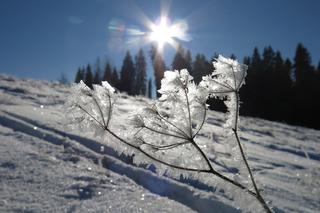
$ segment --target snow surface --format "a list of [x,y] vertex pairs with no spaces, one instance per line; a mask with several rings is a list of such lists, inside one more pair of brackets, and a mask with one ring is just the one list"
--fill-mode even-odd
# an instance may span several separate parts
[[[185,180],[178,181],[158,176],[150,171],[133,166],[128,157],[120,156],[106,144],[113,138],[93,137],[92,132],[75,130],[66,125],[64,103],[70,95],[70,87],[56,83],[26,79],[20,79],[0,74],[0,212],[166,212],[239,212],[238,208],[242,206],[232,200],[227,191],[219,190],[197,181]],[[259,186],[264,189],[263,193],[267,200],[271,200],[276,212],[320,212],[320,131],[252,118],[241,117],[240,128],[241,139],[246,148],[247,156]],[[225,137],[223,126],[225,116],[217,112],[210,112],[206,123],[197,139],[201,144],[214,143],[215,153],[221,153],[217,156],[208,154],[213,165],[219,171],[232,175],[237,173],[238,168],[225,165],[228,151],[221,141]],[[119,132],[128,129],[128,115],[140,109],[151,102],[143,97],[134,98],[122,94],[117,103],[118,111],[114,116],[118,119],[113,120]]]

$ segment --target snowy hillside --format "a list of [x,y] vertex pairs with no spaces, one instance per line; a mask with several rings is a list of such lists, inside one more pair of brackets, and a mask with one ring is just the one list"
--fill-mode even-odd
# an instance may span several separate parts
[[[0,74],[0,212],[167,212],[238,212],[250,203],[239,204],[231,198],[230,192],[192,180],[183,180],[179,182],[165,177],[160,177],[150,171],[130,165],[130,158],[119,155],[107,145],[112,138],[100,138],[85,130],[81,131],[70,128],[67,124],[64,106],[65,101],[70,95],[70,87],[44,81],[24,80]],[[267,200],[271,201],[277,212],[320,212],[320,131],[258,119],[241,117],[240,136],[245,146],[250,164]],[[239,171],[238,164],[239,159],[228,159],[227,150],[223,143],[224,135],[222,126],[225,115],[215,112],[210,112],[204,128],[198,138],[203,144],[214,143],[215,152],[220,155],[209,155],[213,165],[218,170],[234,178]],[[128,116],[129,115],[151,101],[140,97],[134,98],[122,95],[118,100],[115,124],[120,132],[127,130]],[[224,164],[230,160],[229,166]]]

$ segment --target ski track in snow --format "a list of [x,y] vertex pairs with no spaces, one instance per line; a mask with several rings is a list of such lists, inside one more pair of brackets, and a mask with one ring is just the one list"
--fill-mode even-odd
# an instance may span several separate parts
[[[212,193],[212,188],[200,183],[188,181],[194,187],[164,177],[160,177],[149,171],[131,165],[128,157],[120,156],[113,150],[106,146],[108,141],[97,142],[99,138],[90,139],[90,134],[69,129],[64,125],[63,104],[69,94],[69,87],[55,83],[15,78],[0,74],[0,212],[159,212],[239,212],[229,198],[221,192]],[[263,185],[265,197],[275,206],[276,212],[320,212],[320,206],[320,131],[247,117],[241,119],[241,139],[245,145],[249,162],[259,185]],[[225,165],[226,152],[221,141],[223,134],[222,124],[224,119],[222,113],[210,112],[203,130],[197,139],[202,143],[215,143],[216,155],[210,155],[210,160],[219,171],[232,175],[240,169],[233,165]],[[115,116],[125,123],[129,113],[149,102],[146,98],[133,98],[122,94],[118,104],[119,110]],[[124,128],[125,124],[114,124]]]

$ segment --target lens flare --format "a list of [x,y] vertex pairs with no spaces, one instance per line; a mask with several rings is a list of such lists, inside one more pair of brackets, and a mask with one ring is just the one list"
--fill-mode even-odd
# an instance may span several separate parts
[[149,40],[152,42],[157,42],[158,44],[158,49],[163,49],[164,45],[167,43],[173,46],[173,47],[177,47],[178,43],[176,39],[184,41],[190,41],[191,37],[187,34],[188,26],[186,22],[180,21],[176,22],[171,25],[168,23],[170,23],[168,17],[162,15],[158,24],[152,23],[150,24],[149,28],[152,32],[149,32]]
[[137,17],[144,26],[135,26],[129,25],[122,20],[115,18],[111,19],[108,26],[109,37],[107,45],[109,49],[121,51],[130,48],[139,48],[146,45],[150,43],[156,43],[158,46],[157,50],[162,52],[166,44],[167,44],[176,49],[179,47],[179,42],[184,41],[186,42],[192,40],[191,36],[188,33],[188,24],[186,19],[175,20],[172,23],[169,18],[169,11],[170,5],[164,4],[160,12],[160,17],[154,22],[147,17],[147,15],[137,7],[134,7],[133,10],[136,9]]

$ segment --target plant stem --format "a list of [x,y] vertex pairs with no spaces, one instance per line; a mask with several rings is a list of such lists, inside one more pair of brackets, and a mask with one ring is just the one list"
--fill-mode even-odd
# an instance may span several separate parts
[[235,125],[233,129],[232,129],[234,133],[237,143],[239,147],[242,158],[244,162],[249,173],[249,175],[255,191],[256,192],[256,196],[255,196],[261,204],[267,213],[272,213],[271,209],[268,206],[264,199],[261,195],[259,190],[254,179],[251,169],[249,165],[239,138],[238,133],[238,125],[239,107],[239,96],[238,92],[235,92],[236,98],[236,116]]

